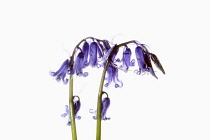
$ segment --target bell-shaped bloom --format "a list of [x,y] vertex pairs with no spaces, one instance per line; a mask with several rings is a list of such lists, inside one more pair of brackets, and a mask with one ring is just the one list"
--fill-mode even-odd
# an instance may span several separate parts
[[83,70],[85,67],[85,59],[84,54],[81,50],[81,52],[79,52],[74,63],[74,70],[76,74],[76,75],[80,76],[84,76],[84,77],[88,76],[88,72],[84,72],[83,74]]
[[[74,103],[74,110],[75,118],[79,120],[82,119],[80,118],[82,117],[77,115],[79,110],[80,110],[81,104],[80,100],[78,99],[79,100],[75,100]],[[71,126],[69,125],[71,125],[70,118],[70,111],[68,105],[65,106],[66,110],[65,108],[65,113],[62,114],[61,117],[67,117],[68,119],[67,125]]]
[[108,120],[111,118],[107,118],[106,115],[108,109],[110,105],[110,99],[108,97],[104,97],[106,98],[103,98],[102,102],[101,115],[102,119],[104,120]]
[[130,66],[134,66],[135,64],[135,60],[133,60],[135,59],[131,60],[131,49],[127,47],[126,47],[123,53],[123,57],[121,61],[122,61],[123,64],[122,65],[120,68],[124,70],[126,71],[124,72],[127,72]]
[[156,55],[149,52],[144,45],[140,45],[138,46],[137,46],[135,50],[137,62],[139,67],[139,71],[137,71],[137,74],[141,74],[143,72],[148,72],[154,76],[156,78],[158,77],[156,76],[152,66],[151,59],[157,67],[158,68],[163,72],[164,75],[165,73],[165,72],[161,64]]
[[56,79],[59,83],[61,79],[65,85],[66,84],[68,83],[68,79],[66,78],[66,74],[68,74],[69,73],[70,61],[68,58],[67,60],[65,60],[61,66],[56,72],[50,71],[50,75],[56,78]]
[[106,74],[106,78],[105,79],[107,83],[103,86],[108,87],[113,81],[115,84],[115,86],[116,88],[124,86],[123,85],[123,84],[118,78],[118,70],[117,66],[113,64],[114,65],[110,64],[109,63]]
[[[110,120],[110,118],[106,117],[106,114],[108,109],[110,105],[110,98],[106,97],[104,99],[103,97],[101,108],[101,119],[104,120]],[[88,110],[90,111],[88,112],[93,113],[96,115],[92,117],[94,118],[92,119],[96,120],[97,119],[96,114],[97,116],[97,110],[93,111],[93,109]]]
[[88,66],[88,62],[89,48],[89,44],[85,41],[82,48],[82,51],[84,55],[84,65],[85,67]]
[[96,42],[92,42],[90,45],[89,57],[90,55],[89,64],[90,66],[94,67],[98,66],[98,61],[97,57],[98,49],[98,44]]

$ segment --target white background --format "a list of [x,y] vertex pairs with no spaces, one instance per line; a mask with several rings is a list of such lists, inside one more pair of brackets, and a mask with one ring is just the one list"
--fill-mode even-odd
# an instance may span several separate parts
[[[209,44],[210,28],[209,13],[210,13],[208,1],[200,0],[183,0],[169,1],[163,0],[157,1],[151,0],[143,1],[97,0],[80,1],[64,0],[36,0],[32,1],[26,0],[9,0],[0,2],[0,62],[1,66],[0,109],[0,140],[12,140],[16,139],[27,140],[38,140],[71,140],[70,128],[66,124],[66,119],[60,117],[68,100],[68,86],[56,82],[49,74],[49,70],[57,70],[63,61],[68,58],[72,50],[79,41],[85,37],[92,36],[101,39],[113,40],[114,44],[135,39],[148,45],[152,51],[158,56],[166,72],[166,76],[157,70],[158,81],[150,75],[137,76],[132,73],[126,74],[122,74],[120,78],[123,80],[124,87],[120,89],[109,88],[107,91],[111,99],[111,105],[107,115],[111,117],[111,120],[102,123],[102,140],[120,139],[163,140],[210,140],[210,106],[209,73]],[[77,121],[78,140],[87,140],[95,139],[95,123],[88,111],[91,108],[95,109],[98,87],[98,83],[100,80],[100,70],[92,69],[88,78],[84,79],[76,78],[75,93],[80,96],[82,103],[82,107],[79,113],[82,117],[81,121]]]

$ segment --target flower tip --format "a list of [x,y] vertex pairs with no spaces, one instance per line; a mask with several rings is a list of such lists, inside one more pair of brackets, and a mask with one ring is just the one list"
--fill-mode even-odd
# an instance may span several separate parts
[[91,117],[95,120],[96,120],[96,116]]
[[81,118],[81,116],[77,116],[76,119],[80,120]]
[[87,77],[89,75],[88,72],[84,72],[83,75],[85,77]]
[[108,87],[109,85],[109,83],[107,83],[103,86]]
[[69,127],[71,124],[71,122],[69,120],[67,124]]
[[51,71],[49,71],[50,76],[54,76],[53,77],[55,76],[55,72]]

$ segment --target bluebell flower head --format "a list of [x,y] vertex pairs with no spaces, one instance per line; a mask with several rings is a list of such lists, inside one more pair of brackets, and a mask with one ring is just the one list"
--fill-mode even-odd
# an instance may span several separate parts
[[120,68],[124,70],[126,71],[124,72],[127,72],[130,66],[134,66],[135,64],[135,60],[133,60],[135,59],[131,60],[131,53],[132,55],[131,49],[126,46],[123,53],[123,57],[121,61],[123,62],[122,66]]
[[[107,93],[105,91],[104,93],[108,96],[104,98],[103,98],[101,106],[101,119],[104,120],[110,120],[110,118],[106,117],[106,114],[108,109],[110,105],[110,98],[109,98]],[[97,116],[97,110],[93,111],[93,109],[88,110],[90,111],[88,112],[93,113],[96,115],[92,117],[94,118],[92,119],[96,120],[97,119],[96,114]]]
[[116,65],[114,64],[109,64],[107,70],[106,74],[106,78],[105,79],[107,83],[103,86],[108,87],[113,81],[115,84],[115,86],[116,88],[124,86],[123,85],[123,84],[118,78],[118,69]]
[[83,52],[81,52],[83,51],[79,52],[74,63],[74,70],[76,74],[76,75],[80,76],[84,76],[84,77],[88,76],[88,72],[84,72],[83,74],[83,70],[85,67],[85,57]]
[[[81,104],[79,97],[78,96],[73,96],[75,97],[73,99],[76,97],[78,97],[79,98],[77,100],[74,100],[74,110],[75,118],[79,120],[82,119],[80,118],[82,117],[77,115],[79,110],[80,110]],[[66,110],[65,108],[65,113],[62,114],[61,117],[67,117],[68,119],[67,125],[71,126],[69,125],[71,125],[70,118],[70,111],[68,105],[65,106]]]
[[68,59],[66,60],[65,60],[61,66],[56,72],[50,71],[50,75],[56,78],[56,79],[59,83],[61,79],[65,85],[66,84],[68,83],[68,79],[66,78],[66,74],[70,73],[69,72],[70,66],[70,60]]

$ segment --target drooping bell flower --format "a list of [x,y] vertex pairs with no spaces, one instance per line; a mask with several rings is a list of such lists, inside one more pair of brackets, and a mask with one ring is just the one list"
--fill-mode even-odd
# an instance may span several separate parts
[[[101,106],[101,119],[104,120],[110,120],[110,118],[106,117],[106,114],[108,109],[110,105],[110,98],[106,97],[104,98],[103,98]],[[96,114],[97,116],[97,110],[93,111],[93,109],[88,110],[90,111],[88,112],[93,113],[96,115],[92,117],[94,118],[92,119],[96,120],[97,119]]]
[[74,63],[74,70],[76,74],[76,75],[80,76],[84,76],[84,77],[88,76],[88,72],[84,72],[83,74],[83,70],[85,67],[85,60],[84,62],[85,59],[84,54],[81,50],[81,52],[79,52]]
[[65,85],[66,84],[68,83],[68,79],[66,78],[66,74],[69,74],[70,60],[68,59],[66,60],[65,60],[61,66],[56,72],[50,71],[50,75],[56,78],[56,81],[60,82],[61,79]]
[[126,47],[123,53],[123,57],[121,61],[122,61],[123,64],[122,64],[120,68],[124,70],[126,71],[124,72],[127,72],[130,66],[134,66],[135,64],[135,60],[133,60],[135,59],[131,60],[131,55],[132,53],[130,48]]
[[124,86],[123,85],[123,84],[118,78],[118,70],[117,66],[113,64],[114,65],[110,64],[109,63],[106,74],[107,75],[105,79],[105,80],[107,83],[103,86],[108,87],[113,81],[114,83],[116,88]]
[[[75,118],[79,120],[82,119],[80,118],[82,117],[77,115],[79,110],[80,110],[81,104],[79,97],[78,100],[74,100],[74,110]],[[61,117],[67,117],[68,119],[67,125],[71,126],[69,125],[71,125],[70,118],[70,111],[68,105],[65,106],[66,110],[65,108],[65,113],[62,114]],[[74,98],[77,97],[79,96],[74,96]]]
[[139,68],[138,74],[139,73],[140,74],[145,71],[147,71],[147,66],[145,61],[145,57],[143,56],[145,56],[145,52],[143,50],[140,46],[138,46],[135,48],[135,52],[137,61]]
[[108,109],[110,105],[110,98],[106,97],[104,99],[103,97],[102,103],[101,116],[103,120],[110,120],[110,118],[106,117],[106,114]]
[[98,60],[97,62],[98,58],[97,60],[98,45],[96,42],[92,42],[90,45],[89,57],[90,55],[89,64],[90,66],[94,67],[98,66]]
[[135,72],[138,74],[140,74],[144,72],[148,72],[156,78],[158,79],[158,78],[155,73],[152,66],[151,60],[153,61],[157,68],[161,70],[163,73],[164,75],[165,73],[165,72],[160,62],[155,54],[150,53],[147,49],[145,45],[141,44],[139,44],[136,48],[135,50],[137,62],[139,67],[139,70]]
[[82,51],[84,55],[84,66],[87,67],[88,66],[88,62],[89,48],[89,44],[85,41],[82,48]]

